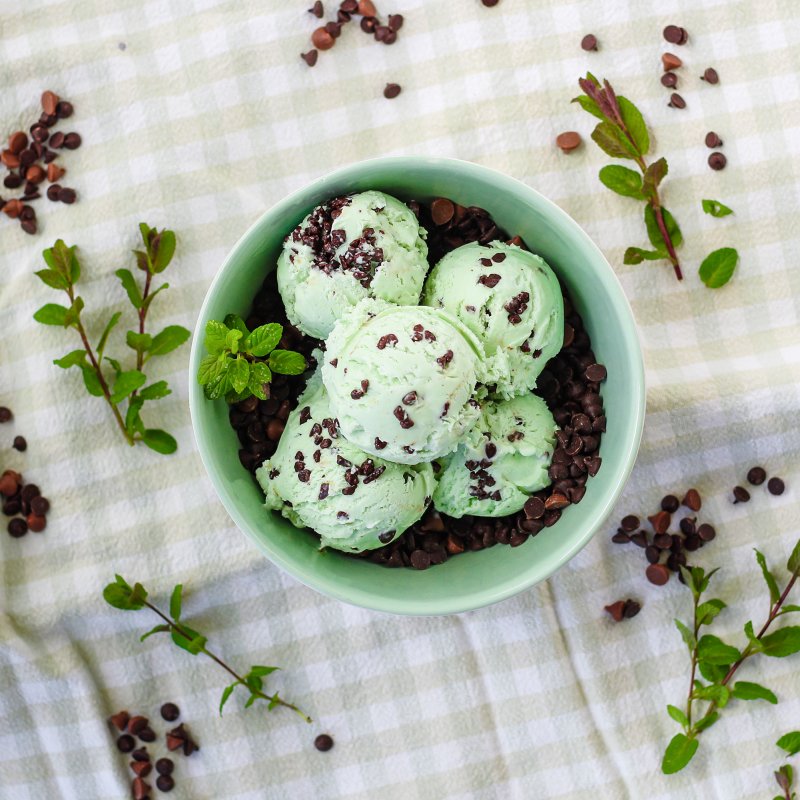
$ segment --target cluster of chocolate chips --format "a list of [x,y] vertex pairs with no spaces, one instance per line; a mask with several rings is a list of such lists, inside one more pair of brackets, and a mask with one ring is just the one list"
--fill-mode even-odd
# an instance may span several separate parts
[[[145,781],[154,768],[158,776],[155,781],[157,789],[165,793],[172,791],[175,785],[173,776],[174,766],[172,759],[166,757],[158,758],[153,765],[146,746],[136,747],[136,739],[143,743],[149,744],[156,741],[157,736],[151,727],[148,718],[140,715],[131,716],[128,711],[120,711],[110,717],[109,722],[120,734],[116,741],[117,749],[124,754],[130,753],[132,759],[129,764],[134,776],[131,789],[134,800],[149,800],[153,787]],[[167,732],[165,737],[167,749],[171,752],[182,750],[187,757],[200,749],[183,724]],[[166,703],[161,706],[160,712],[163,719],[168,722],[173,722],[180,717],[180,709],[173,703]]]
[[31,235],[37,233],[37,219],[35,210],[30,203],[41,197],[40,186],[46,182],[50,183],[45,193],[50,201],[72,204],[77,198],[75,190],[61,185],[58,181],[67,171],[55,162],[61,149],[72,150],[79,148],[82,141],[78,132],[50,132],[52,128],[61,120],[71,117],[74,111],[72,104],[48,90],[41,95],[42,113],[37,121],[30,126],[28,133],[19,129],[9,135],[7,147],[0,152],[0,162],[9,170],[2,183],[6,189],[22,189],[22,194],[9,199],[0,197],[0,208],[8,218],[19,220],[22,230]]

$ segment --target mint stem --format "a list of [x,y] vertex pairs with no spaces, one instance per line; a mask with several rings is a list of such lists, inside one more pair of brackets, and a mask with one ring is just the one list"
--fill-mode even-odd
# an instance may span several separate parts
[[[268,695],[247,685],[243,677],[211,651],[204,647],[199,650],[209,657],[232,676],[235,680],[243,685],[253,694],[266,701],[278,704],[294,711],[305,721],[309,722],[313,721],[296,706],[285,701],[277,695]],[[176,622],[166,615],[159,609],[145,600],[143,604],[161,617],[170,628],[188,640],[194,638]]]
[[[698,661],[698,652],[696,644],[691,653],[691,668],[689,692],[688,693],[686,714],[688,721],[687,727],[692,730],[692,710],[694,686]],[[693,596],[693,603],[694,607],[693,614],[693,631],[695,642],[697,641],[700,626],[697,619],[697,610],[699,602],[699,596]]]

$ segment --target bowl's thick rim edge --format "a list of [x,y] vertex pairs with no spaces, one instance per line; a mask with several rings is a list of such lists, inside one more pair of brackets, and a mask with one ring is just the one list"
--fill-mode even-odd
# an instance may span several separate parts
[[[193,434],[204,466],[222,504],[239,529],[274,563],[303,584],[332,598],[370,610],[406,616],[437,616],[461,613],[489,606],[507,599],[548,579],[586,546],[609,516],[633,469],[643,433],[646,401],[645,372],[640,338],[631,307],[618,276],[600,249],[578,223],[565,211],[534,188],[519,180],[491,168],[459,159],[422,156],[389,156],[356,162],[328,173],[294,191],[263,212],[248,228],[229,252],[208,288],[196,321],[190,356],[189,383],[189,403]],[[202,354],[203,333],[201,328],[216,287],[230,263],[267,217],[290,205],[314,187],[347,175],[355,169],[364,169],[389,163],[401,168],[405,164],[419,164],[420,160],[434,165],[453,164],[476,175],[484,175],[533,195],[557,217],[573,228],[606,267],[608,276],[617,286],[618,292],[614,300],[614,310],[631,340],[638,344],[629,365],[637,377],[636,386],[640,388],[635,398],[635,422],[625,443],[625,468],[619,476],[614,487],[598,510],[595,521],[559,558],[557,563],[544,574],[531,578],[523,576],[515,582],[502,588],[486,587],[475,592],[476,602],[438,601],[436,610],[415,606],[414,597],[404,599],[405,608],[398,610],[391,601],[386,601],[353,587],[341,590],[334,581],[311,582],[277,549],[272,547],[259,535],[252,531],[222,483],[212,459],[210,447],[199,430],[199,403],[207,402],[194,377]]]

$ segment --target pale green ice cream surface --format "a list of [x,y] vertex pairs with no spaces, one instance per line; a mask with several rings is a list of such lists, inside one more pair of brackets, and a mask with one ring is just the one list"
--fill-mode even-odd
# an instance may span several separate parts
[[547,361],[560,351],[563,343],[564,321],[563,298],[557,277],[541,257],[515,246],[496,241],[486,246],[475,243],[464,245],[445,255],[430,273],[425,284],[422,301],[424,305],[443,309],[453,314],[477,336],[484,346],[487,357],[487,384],[496,384],[496,394],[506,398],[532,390]]
[[432,464],[400,465],[370,456],[338,434],[326,393],[317,372],[288,419],[275,454],[257,470],[256,476],[265,493],[267,507],[279,511],[297,527],[307,526],[321,536],[321,546],[351,552],[374,549],[392,541],[421,517],[436,487]]
[[439,511],[453,517],[461,517],[467,514],[484,517],[498,517],[518,512],[532,493],[551,484],[548,472],[555,446],[557,426],[545,402],[534,394],[525,394],[510,399],[486,402],[482,405],[480,417],[455,451],[441,462],[442,467],[434,497],[434,506]]
[[322,370],[322,377],[330,398],[331,407],[344,436],[367,452],[393,462],[410,464],[429,461],[451,452],[479,414],[479,404],[473,399],[476,383],[482,381],[484,364],[482,347],[476,337],[453,316],[442,310],[420,306],[401,307],[374,300],[364,300],[336,325],[327,341]]
[[373,190],[330,200],[314,209],[286,239],[277,264],[278,287],[290,322],[308,335],[322,339],[327,337],[336,321],[365,297],[374,297],[402,305],[418,304],[425,276],[428,271],[426,233],[411,210],[392,196]]

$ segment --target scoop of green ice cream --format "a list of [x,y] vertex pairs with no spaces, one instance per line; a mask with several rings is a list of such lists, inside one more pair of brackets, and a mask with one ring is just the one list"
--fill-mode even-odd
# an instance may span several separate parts
[[441,310],[419,306],[400,307],[379,301],[365,300],[335,327],[327,341],[322,376],[343,435],[364,450],[390,461],[409,464],[430,461],[451,452],[457,445],[461,436],[478,416],[479,406],[472,396],[483,371],[483,355],[481,345],[473,334],[453,316]]
[[394,303],[414,305],[418,302],[425,276],[428,271],[426,233],[411,210],[397,199],[378,191],[367,192],[336,198],[314,209],[286,239],[277,266],[278,287],[290,322],[307,334],[322,339],[327,337],[336,321],[365,297],[377,297]]
[[383,546],[398,536],[421,517],[430,501],[435,485],[432,465],[406,466],[371,457],[338,434],[326,392],[318,378],[312,378],[311,385],[289,417],[275,455],[258,469],[256,476],[266,495],[266,507],[279,511],[297,527],[307,526],[320,534],[322,546],[349,552],[358,552]]
[[542,258],[518,247],[496,241],[486,246],[475,243],[464,245],[446,254],[430,273],[424,288],[422,304],[450,311],[483,342],[487,357],[487,383],[495,383],[497,395],[509,397],[531,390],[548,360],[558,353],[562,346],[564,326],[563,298],[556,275]]
[[484,517],[504,516],[519,511],[532,493],[551,484],[548,472],[555,446],[557,425],[543,400],[532,393],[496,402],[488,401],[482,406],[481,416],[456,450],[444,460],[434,496],[434,505],[437,510],[453,517],[461,517],[467,514]]

